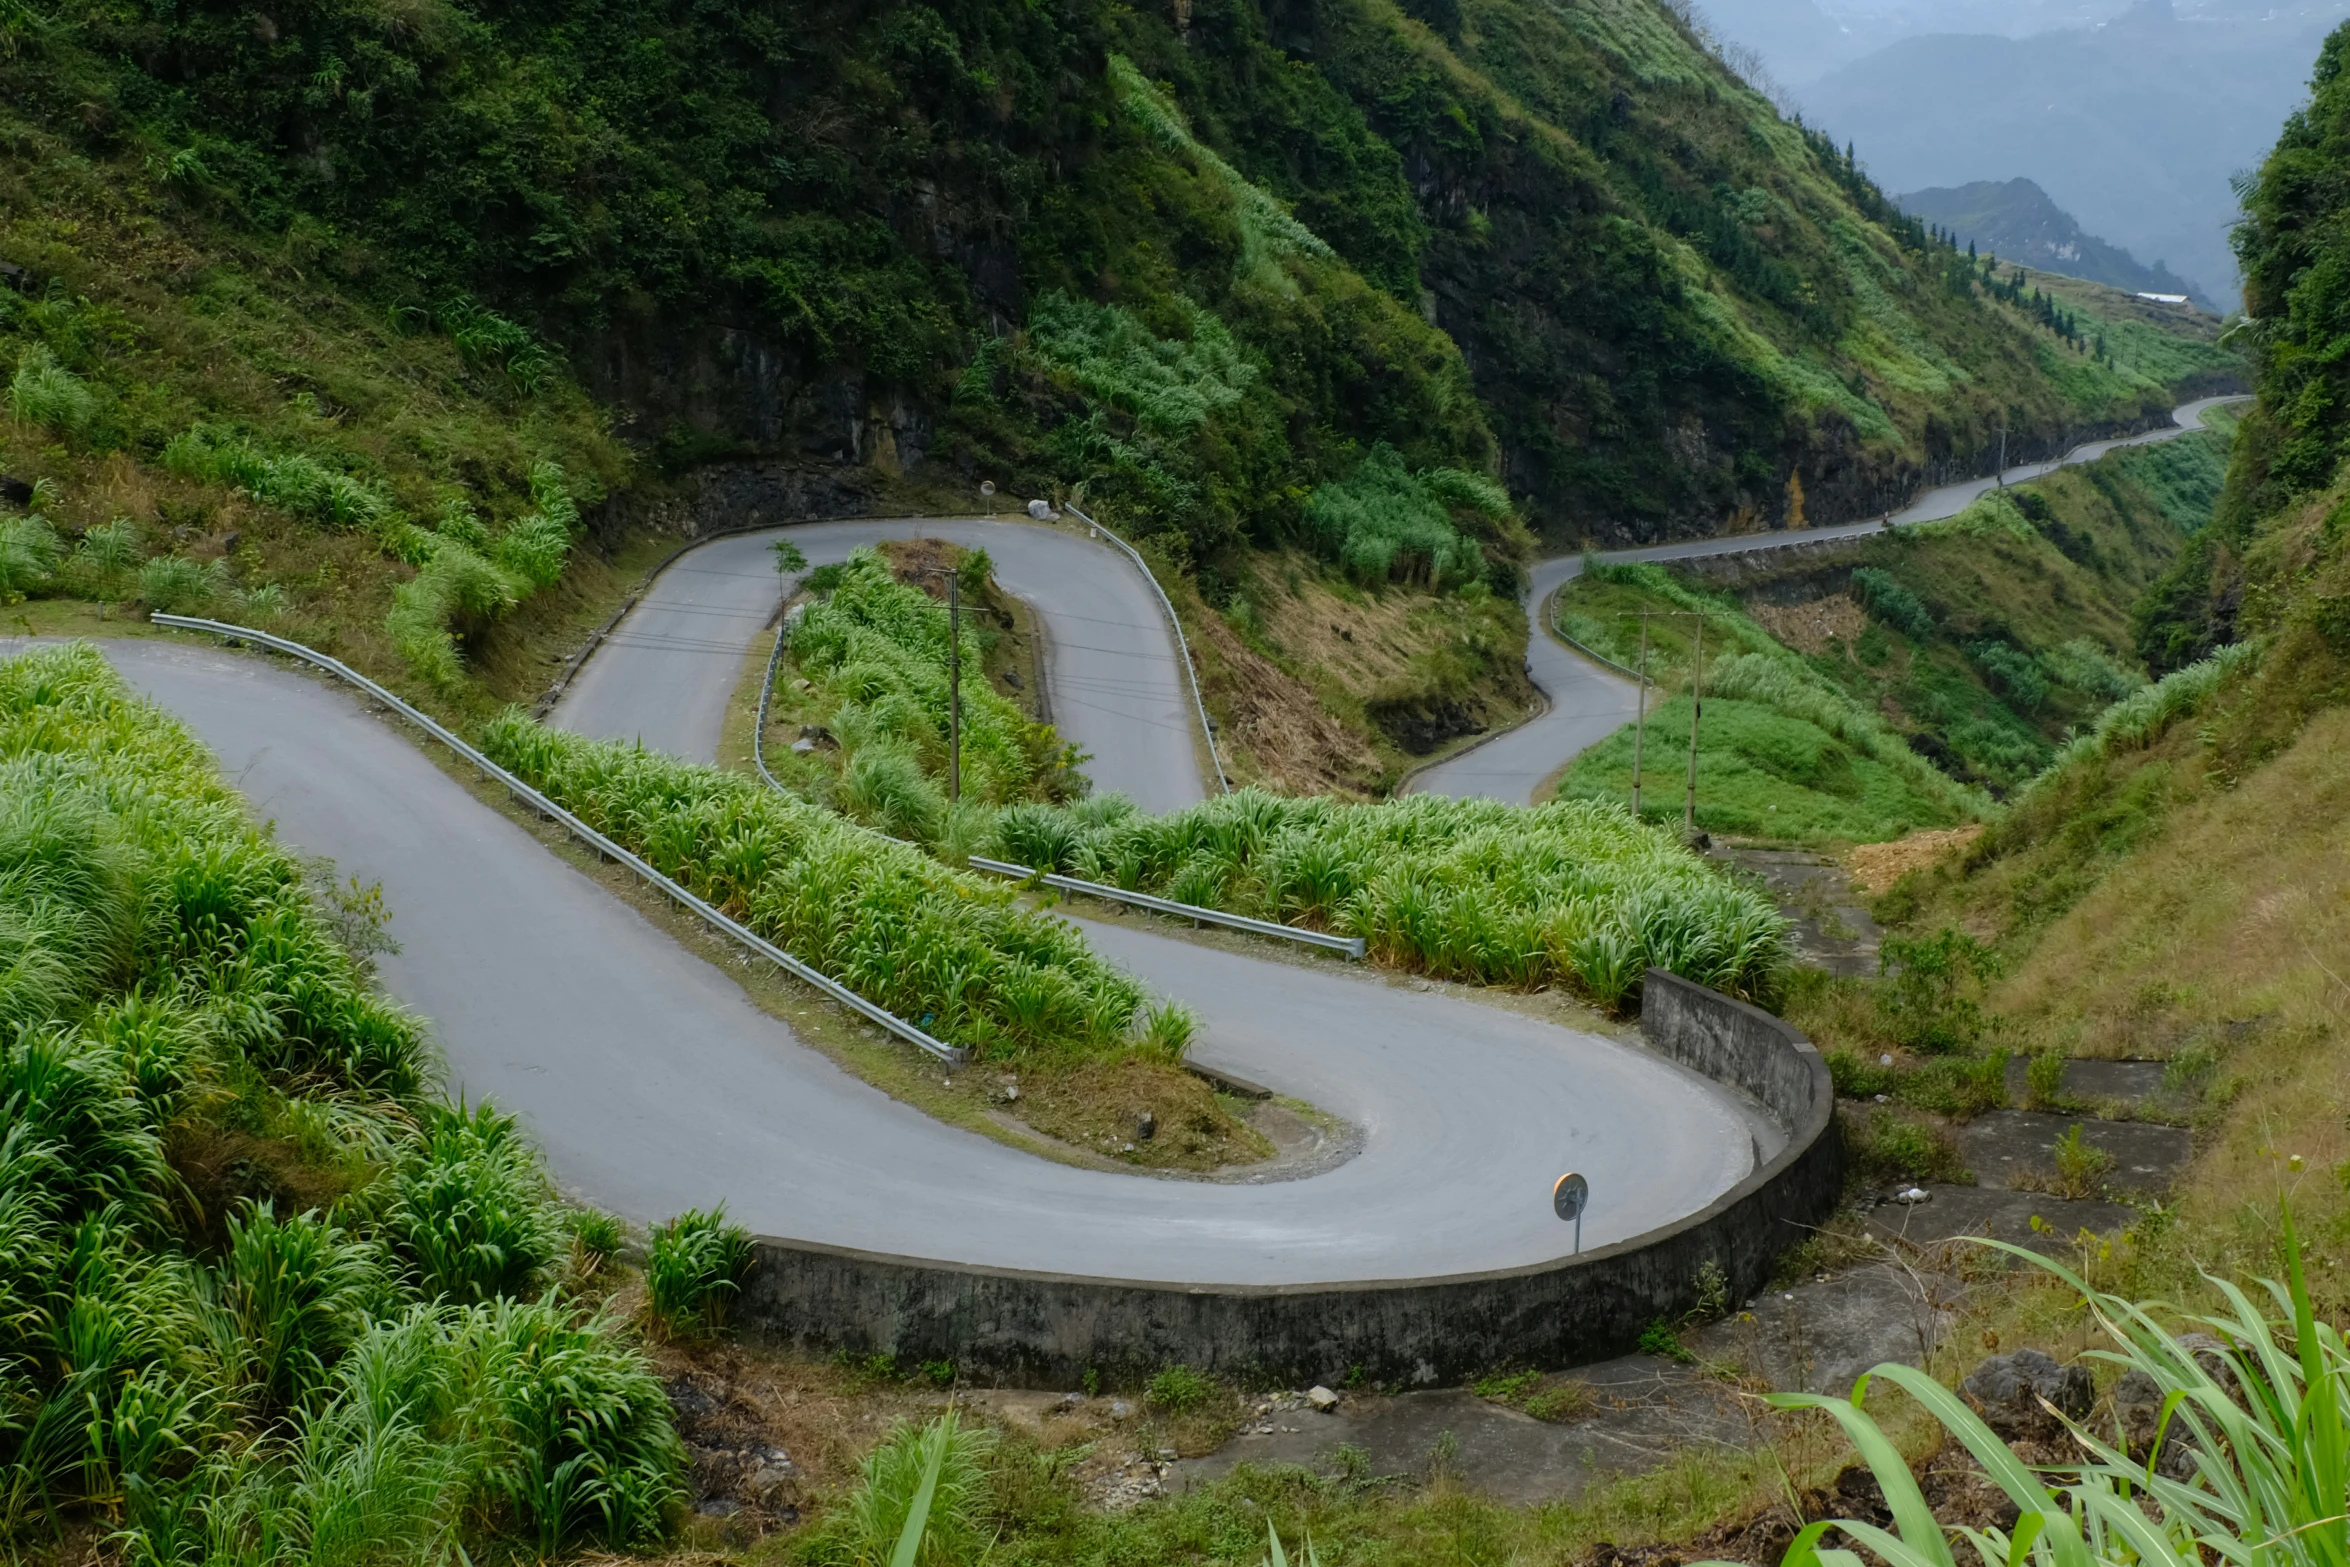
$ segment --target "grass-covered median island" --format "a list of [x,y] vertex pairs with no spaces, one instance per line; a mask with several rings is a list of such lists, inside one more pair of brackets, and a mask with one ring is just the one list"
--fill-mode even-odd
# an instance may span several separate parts
[[[950,807],[945,784],[950,752],[950,610],[941,598],[897,577],[896,571],[942,583],[945,571],[957,575],[960,595],[961,788],[963,799],[977,806],[1082,793],[1077,754],[1049,724],[1036,721],[995,682],[1018,691],[1024,678],[1004,643],[1017,606],[993,584],[987,553],[928,540],[856,550],[847,561],[818,568],[801,579],[806,598],[788,610],[784,631],[786,660],[779,662],[767,766],[795,790],[891,835],[930,841],[968,836],[978,818]],[[797,754],[779,742],[796,727],[801,734],[820,734],[832,744]]]
[[1611,1008],[1636,992],[1647,966],[1664,968],[1736,996],[1768,994],[1788,958],[1785,922],[1766,897],[1718,877],[1662,829],[1643,826],[1613,807],[1574,800],[1531,809],[1487,801],[1410,796],[1378,804],[1283,798],[1250,788],[1167,815],[1148,815],[1114,794],[1068,807],[1025,805],[1007,809],[997,821],[997,849],[1018,862],[1199,905],[1363,936],[1379,962],[1443,977],[1524,988],[1566,983]]
[[1177,1060],[1190,1036],[1189,1015],[1171,1006],[1146,1006],[1140,985],[1096,956],[1067,922],[1023,909],[1007,888],[941,865],[910,845],[895,844],[753,779],[616,742],[595,741],[547,729],[511,711],[484,728],[483,748],[499,762],[715,905],[858,993],[986,1059],[1104,1056],[1140,1047]]
[[373,991],[364,960],[381,906],[313,891],[303,866],[255,826],[200,746],[163,712],[131,695],[96,650],[66,645],[0,659],[0,1537],[64,1537],[144,1564],[439,1560],[512,1544],[542,1556],[590,1539],[620,1548],[662,1534],[681,1492],[682,1454],[661,1388],[634,1347],[568,1289],[618,1237],[570,1223],[509,1118],[440,1105],[421,1025]]

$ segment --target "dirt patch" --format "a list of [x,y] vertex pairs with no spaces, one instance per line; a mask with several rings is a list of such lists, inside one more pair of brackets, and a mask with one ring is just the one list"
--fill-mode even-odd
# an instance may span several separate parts
[[1017,1073],[979,1068],[963,1073],[962,1091],[991,1098],[997,1108],[1063,1144],[1130,1167],[1198,1172],[1263,1162],[1276,1156],[1276,1143],[1245,1119],[1249,1108],[1228,1100],[1191,1073],[1154,1061],[1130,1058],[1121,1061],[1028,1067]]
[[1401,587],[1367,590],[1326,575],[1318,562],[1290,552],[1259,559],[1224,609],[1211,610],[1184,586],[1175,589],[1201,662],[1203,687],[1225,726],[1220,738],[1237,777],[1293,793],[1379,794],[1409,762],[1461,736],[1481,732],[1520,718],[1536,698],[1522,666],[1526,624],[1517,605],[1481,592],[1434,595]]
[[1850,648],[1867,628],[1866,614],[1850,594],[1837,594],[1794,605],[1749,604],[1747,614],[1780,641],[1810,656],[1828,652],[1832,643]]
[[1227,751],[1227,765],[1240,777],[1287,794],[1333,793],[1360,796],[1376,791],[1383,770],[1376,750],[1367,737],[1343,723],[1325,707],[1312,686],[1248,644],[1228,622],[1203,606],[1193,620],[1207,699],[1223,716],[1219,739]]
[[1855,881],[1872,896],[1889,890],[1908,871],[1927,868],[1972,843],[1985,830],[1981,824],[1967,824],[1955,828],[1917,831],[1892,842],[1856,846],[1847,853],[1845,862]]

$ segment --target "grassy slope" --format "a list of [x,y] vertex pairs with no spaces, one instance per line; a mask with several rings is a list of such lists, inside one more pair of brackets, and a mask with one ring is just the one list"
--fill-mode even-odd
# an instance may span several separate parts
[[[2133,672],[2130,608],[2208,516],[2226,453],[2222,432],[2122,451],[1979,503],[1955,520],[1861,540],[1795,562],[1764,556],[1670,577],[1659,571],[1589,573],[1557,601],[1568,634],[1629,663],[1638,657],[1638,610],[1709,606],[1736,612],[1708,633],[1797,662],[1808,680],[1882,720],[1951,779],[2007,793],[2039,772],[2068,731],[2089,721],[2119,689],[2095,681]],[[1896,772],[1799,715],[1807,704],[1709,699],[1700,735],[1699,821],[1716,830],[1807,841],[1879,839],[1956,820],[1966,807],[1911,772]],[[1658,710],[1644,810],[1679,812],[1688,726],[1686,697],[1675,697]],[[1560,781],[1562,792],[1628,797],[1632,738],[1626,730],[1577,760]],[[1916,636],[1867,611],[1854,596],[1854,572],[1882,571],[1914,596],[1930,618],[1930,629]],[[1668,687],[1686,688],[1692,622],[1652,621],[1650,665]],[[2046,689],[2028,703],[2002,681],[1988,643],[2015,650],[2034,660]],[[2084,638],[2110,669],[2081,659]]]
[[[2350,708],[2350,487],[2338,473],[2350,426],[2342,410],[2345,199],[2333,171],[2350,141],[2350,85],[2340,72],[2349,30],[2328,41],[2310,108],[2296,115],[2245,196],[2251,219],[2239,236],[2258,345],[2257,402],[2242,424],[2214,520],[2157,586],[2137,619],[2141,640],[2176,662],[2218,642],[2244,646],[2216,681],[2176,675],[2165,687],[2201,692],[2134,738],[2087,748],[2037,786],[1958,863],[1897,888],[1887,910],[1919,928],[1961,923],[2000,947],[2010,970],[1987,1000],[2012,1018],[2017,1041],[2085,1054],[2182,1056],[2212,1072],[2214,1119],[2173,1226],[2147,1225],[2126,1255],[2140,1279],[2158,1288],[2193,1287],[2189,1263],[2266,1263],[2273,1256],[2275,1196],[2291,1192],[2329,1282],[2349,1242],[2340,1043],[2350,996],[2345,950],[2345,711]],[[2321,1281],[2321,1296],[2338,1306],[2341,1284]]]

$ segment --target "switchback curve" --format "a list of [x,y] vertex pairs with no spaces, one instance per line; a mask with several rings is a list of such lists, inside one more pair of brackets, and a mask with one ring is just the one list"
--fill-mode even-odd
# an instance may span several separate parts
[[[1549,605],[1556,592],[1583,572],[1583,555],[1545,558],[1531,569],[1527,600],[1530,634],[1527,671],[1548,702],[1544,710],[1521,725],[1480,742],[1419,773],[1409,785],[1419,792],[1529,803],[1540,784],[1580,752],[1632,720],[1636,711],[1635,682],[1568,649],[1550,631]],[[2002,476],[1977,478],[1930,489],[1889,518],[1894,527],[1952,517],[1999,483],[2022,483],[2072,465],[2091,462],[2119,448],[2163,442],[2205,427],[2204,416],[2214,406],[2249,400],[2238,394],[2195,399],[2174,409],[2170,427],[2086,443],[2049,462],[2011,466]],[[1676,561],[1761,551],[1867,535],[1883,530],[1885,519],[1821,527],[1735,535],[1599,553],[1594,558],[1609,563]]]

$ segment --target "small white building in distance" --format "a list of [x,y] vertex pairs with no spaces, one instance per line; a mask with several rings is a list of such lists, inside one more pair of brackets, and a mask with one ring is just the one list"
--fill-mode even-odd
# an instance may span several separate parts
[[2188,296],[2183,294],[2157,293],[2141,291],[2135,295],[2140,299],[2167,305],[2181,305],[2187,303]]

